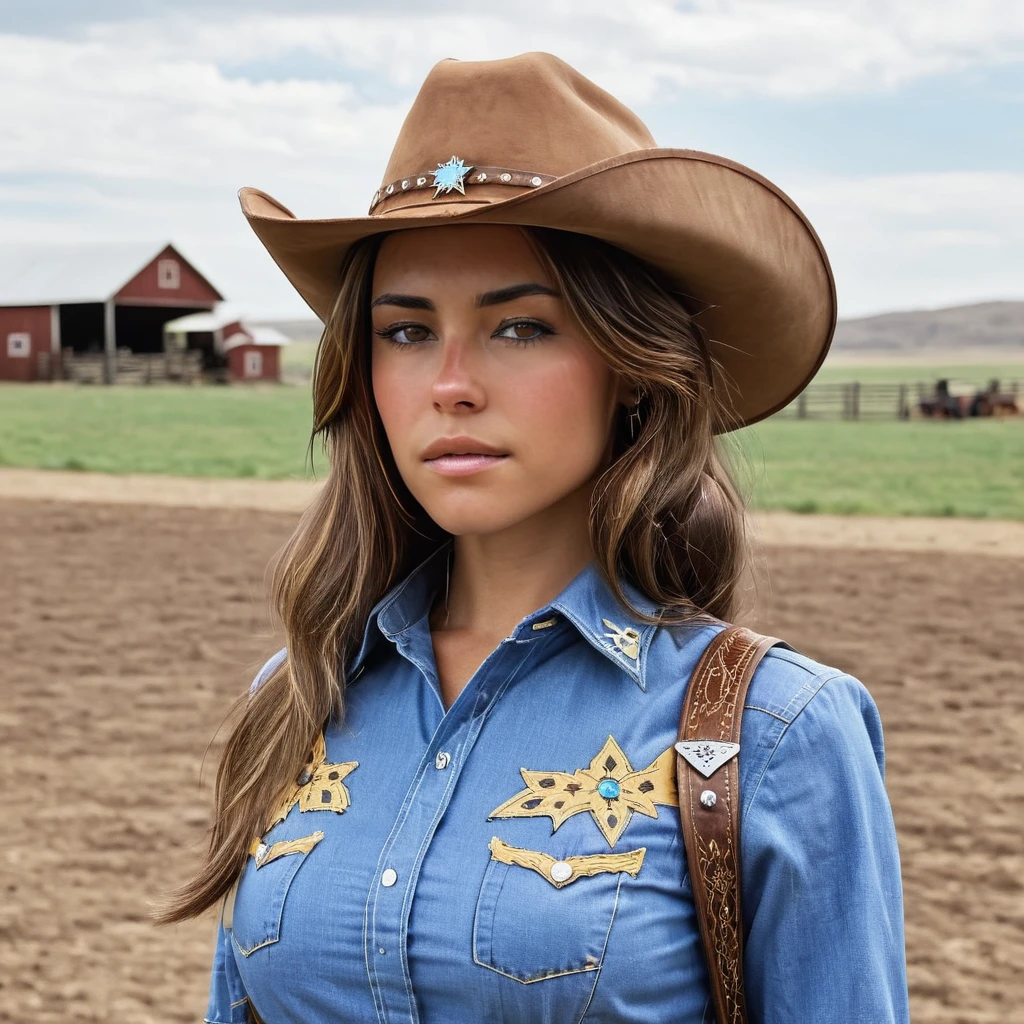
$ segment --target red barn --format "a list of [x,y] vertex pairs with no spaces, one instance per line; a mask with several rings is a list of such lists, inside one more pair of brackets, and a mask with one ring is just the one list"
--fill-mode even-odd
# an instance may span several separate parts
[[168,348],[197,349],[203,351],[204,369],[223,374],[228,381],[241,381],[280,380],[280,347],[291,343],[289,339],[273,326],[249,324],[229,303],[220,303],[211,311],[188,315],[166,323],[164,329]]
[[116,350],[120,347],[139,353],[156,353],[164,351],[163,326],[186,313],[209,310],[224,297],[171,244],[131,243],[100,243],[64,245],[0,245],[0,380],[27,381],[59,378],[61,350],[105,352],[105,381],[113,381]]

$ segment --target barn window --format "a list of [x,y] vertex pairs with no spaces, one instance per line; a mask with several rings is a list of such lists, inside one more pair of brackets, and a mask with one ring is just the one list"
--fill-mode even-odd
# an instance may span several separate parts
[[31,349],[31,335],[27,332],[17,332],[7,334],[7,353],[8,357],[28,357]]
[[262,353],[258,351],[251,350],[244,353],[244,377],[260,377],[262,374]]
[[167,258],[158,261],[157,271],[158,287],[168,289],[178,289],[180,286],[180,266],[178,260]]

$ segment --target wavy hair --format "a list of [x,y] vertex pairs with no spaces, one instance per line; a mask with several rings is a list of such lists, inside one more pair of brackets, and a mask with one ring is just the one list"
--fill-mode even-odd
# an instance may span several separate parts
[[[206,858],[194,876],[167,898],[155,917],[164,924],[197,916],[225,894],[242,870],[252,838],[264,833],[270,811],[309,758],[315,738],[327,721],[344,715],[347,667],[358,649],[370,611],[382,595],[451,536],[433,522],[405,486],[396,468],[373,397],[370,372],[370,306],[373,269],[383,234],[353,244],[344,257],[336,297],[318,346],[312,375],[313,423],[309,454],[319,436],[330,466],[327,479],[268,568],[270,614],[284,630],[288,653],[250,697],[240,697],[241,713],[227,740],[216,777],[214,818]],[[720,451],[715,425],[730,419],[707,335],[695,318],[693,301],[680,284],[629,252],[587,235],[524,226],[527,239],[556,284],[573,319],[610,366],[642,394],[632,439],[624,407],[615,421],[610,461],[594,486],[588,525],[598,571],[639,621],[672,625],[709,617],[729,620],[745,561],[743,504]],[[625,578],[660,606],[656,618],[632,608],[618,581]]]

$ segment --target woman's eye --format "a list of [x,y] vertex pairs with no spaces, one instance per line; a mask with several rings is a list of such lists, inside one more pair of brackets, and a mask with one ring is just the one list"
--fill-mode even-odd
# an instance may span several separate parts
[[521,344],[528,344],[538,341],[542,336],[554,333],[552,329],[539,321],[527,320],[519,320],[507,324],[501,327],[495,332],[495,336],[502,337]]
[[387,340],[397,347],[407,347],[411,345],[418,344],[425,340],[431,332],[423,324],[397,324],[381,330],[374,329],[377,335]]

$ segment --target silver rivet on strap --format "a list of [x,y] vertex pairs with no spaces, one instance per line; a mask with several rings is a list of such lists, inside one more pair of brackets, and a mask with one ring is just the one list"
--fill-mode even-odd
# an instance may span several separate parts
[[717,801],[717,796],[715,792],[711,790],[704,790],[700,795],[700,803],[706,808],[713,808]]

